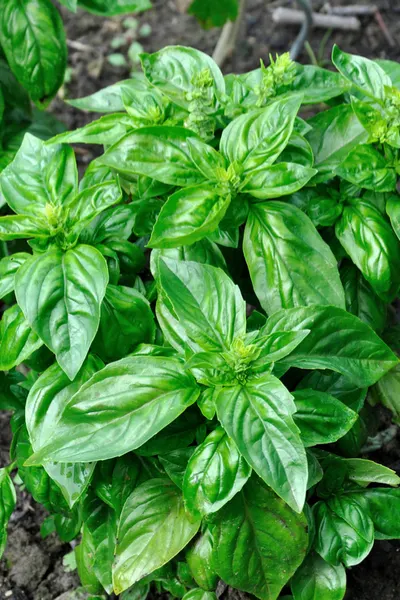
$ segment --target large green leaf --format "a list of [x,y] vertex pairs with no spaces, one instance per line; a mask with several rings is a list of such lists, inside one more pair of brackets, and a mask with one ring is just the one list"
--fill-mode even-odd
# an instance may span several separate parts
[[48,146],[41,140],[30,134],[26,134],[14,160],[0,175],[0,181],[1,191],[6,201],[15,213],[36,217],[49,218],[53,212],[63,204],[71,201],[77,192],[78,182],[78,176],[75,157],[72,149],[66,146]]
[[294,415],[294,421],[299,428],[302,440],[306,447],[335,442],[343,436],[350,430],[357,418],[357,413],[347,407],[346,405],[327,393],[310,389],[301,389],[293,392],[294,400],[296,407],[296,412]]
[[158,267],[161,288],[172,305],[175,314],[188,337],[206,351],[214,351],[229,350],[234,338],[244,335],[246,327],[246,308],[239,289],[223,271],[211,266],[194,262],[177,261],[167,258],[160,258]]
[[[265,168],[261,167],[249,174],[241,190],[259,200],[263,200],[271,198],[277,198],[294,193],[303,187],[317,172],[316,170],[293,162],[281,162]],[[291,156],[287,157],[292,160]]]
[[348,496],[337,496],[325,503],[321,501],[314,506],[314,513],[316,528],[315,548],[319,555],[329,563],[338,566],[342,561],[347,568],[358,564],[364,560],[371,550],[374,542],[374,525],[368,513],[364,511],[358,503]]
[[[25,412],[26,424],[32,446],[34,451],[38,450],[50,440],[59,421],[66,403],[95,372],[102,368],[103,364],[100,360],[90,354],[72,383],[68,377],[56,363],[41,374],[30,390],[26,403]],[[77,502],[87,487],[91,479],[95,465],[91,463],[55,463],[45,462],[43,466],[51,478],[56,482],[68,504],[71,508]]]
[[169,46],[153,54],[142,54],[141,58],[143,71],[149,82],[168,97],[171,101],[183,108],[188,109],[193,98],[193,91],[197,93],[202,74],[206,73],[211,75],[212,84],[201,90],[205,92],[204,104],[212,106],[215,102],[215,95],[219,96],[225,93],[225,83],[221,71],[212,58],[197,49],[179,46]]
[[357,198],[344,208],[342,215],[336,224],[335,229],[336,235],[348,254],[381,299],[387,302],[392,301],[398,291],[400,283],[400,243],[386,219],[376,207],[370,201]]
[[400,488],[395,489],[391,489],[379,487],[364,490],[360,493],[353,493],[349,494],[352,500],[356,501],[372,520],[376,539],[398,539],[400,535]]
[[5,549],[7,540],[7,527],[9,519],[16,505],[16,494],[14,486],[9,474],[5,467],[0,470],[0,558],[1,558]]
[[28,91],[32,99],[38,103],[47,104],[56,93],[63,82],[67,59],[67,51],[65,34],[61,18],[57,10],[50,0],[0,0],[0,43],[10,66],[14,74],[19,81]]
[[279,99],[263,109],[255,110],[234,119],[223,131],[220,143],[220,152],[232,163],[237,162],[242,166],[245,174],[250,173],[256,169],[272,165],[287,144],[292,133],[295,119],[301,103],[301,95],[286,99]]
[[243,248],[255,291],[263,307],[269,315],[281,309],[314,304],[334,305],[341,308],[345,307],[344,294],[335,258],[329,247],[322,239],[309,218],[298,208],[290,204],[272,201],[270,202],[252,205],[245,231]]
[[239,453],[235,445],[222,428],[218,427],[198,446],[189,461],[186,469],[183,484],[183,493],[186,507],[191,514],[199,517],[219,510],[241,489],[248,479],[251,473],[251,469]]
[[36,464],[49,460],[60,462],[85,462],[95,460],[102,460],[119,456],[133,449],[138,448],[179,416],[185,409],[196,401],[200,391],[191,375],[184,370],[181,362],[173,358],[158,356],[139,356],[128,357],[117,362],[111,363],[91,377],[72,398],[68,398],[63,405],[63,409],[52,437],[36,454],[30,462]]
[[276,600],[281,590],[299,566],[305,556],[307,547],[307,522],[304,516],[295,513],[267,487],[260,482],[257,478],[253,477],[239,494],[217,514],[217,523],[213,530],[215,542],[214,557],[215,568],[223,581],[240,590],[248,592],[263,600]]
[[15,280],[15,289],[18,302],[32,328],[55,354],[60,365],[72,380],[80,369],[95,335],[100,321],[100,306],[105,293],[108,279],[108,273],[105,260],[95,248],[84,245],[79,245],[65,252],[55,248],[50,249],[45,253],[32,256],[18,271]]
[[358,387],[368,387],[377,381],[388,371],[398,363],[398,359],[386,344],[364,323],[354,316],[339,308],[331,306],[312,306],[279,311],[270,317],[261,332],[266,335],[278,331],[286,331],[310,329],[310,333],[299,346],[295,348],[291,354],[281,360],[279,364],[294,366],[299,368],[310,369],[318,368],[335,370],[345,376]]
[[360,271],[356,266],[348,261],[345,261],[341,266],[340,273],[345,293],[346,305],[346,309],[366,323],[373,329],[379,333],[383,330],[386,324],[387,309],[386,304],[373,290]]
[[248,463],[267,484],[296,511],[302,511],[305,498],[307,478],[307,460],[303,444],[300,438],[299,431],[293,420],[293,415],[296,410],[293,397],[279,380],[270,374],[242,385],[221,388],[215,398],[218,417],[222,425]]
[[108,285],[101,309],[101,316],[99,328],[93,344],[93,349],[101,358],[107,362],[120,359],[128,355],[139,343],[150,343],[154,341],[155,329],[154,318],[149,304],[145,297],[134,289],[123,286]]
[[128,498],[123,509],[118,529],[118,543],[116,549],[116,558],[113,569],[114,592],[118,594],[128,588],[147,574],[151,573],[165,564],[180,552],[198,531],[200,524],[199,520],[191,522],[185,512],[181,492],[174,484],[167,479],[152,479],[138,487]]
[[385,96],[385,86],[391,87],[392,83],[391,79],[379,65],[375,61],[359,56],[346,53],[340,50],[335,44],[332,51],[332,62],[343,76],[366,95],[374,99],[378,99],[383,100]]
[[14,367],[19,365],[27,359],[38,349],[43,345],[42,341],[29,325],[18,305],[14,305],[5,311],[0,322],[0,369],[4,371],[10,370]]
[[98,161],[120,173],[128,176],[133,174],[142,175],[154,178],[161,182],[182,187],[200,184],[205,181],[205,177],[198,169],[191,157],[187,143],[187,139],[191,137],[197,137],[195,133],[182,127],[153,126],[141,129],[128,134],[106,151]]
[[296,389],[303,389],[307,388],[328,393],[339,400],[354,411],[359,412],[363,405],[367,394],[367,389],[358,387],[348,379],[339,373],[328,370],[314,370],[306,375],[298,384]]
[[346,572],[342,564],[335,566],[328,563],[316,553],[313,552],[308,555],[291,580],[291,588],[294,600],[343,600],[346,590]]
[[366,142],[368,138],[368,134],[359,121],[350,105],[340,105],[325,111],[321,112],[307,121],[312,128],[310,132],[306,134],[306,138],[309,142],[313,151],[314,157],[314,167],[319,171],[318,178],[322,180],[331,179],[335,170],[347,156],[352,149],[359,144]]
[[361,144],[351,150],[351,151],[345,159],[339,166],[337,170],[338,175],[356,186],[377,192],[393,192],[396,188],[397,176],[395,171],[389,162],[383,155],[370,145],[365,144]]
[[172,248],[194,243],[205,237],[215,230],[227,211],[231,199],[229,194],[217,187],[204,185],[185,188],[176,192],[168,198],[167,202],[163,205],[155,223],[150,240],[148,245],[153,248]]

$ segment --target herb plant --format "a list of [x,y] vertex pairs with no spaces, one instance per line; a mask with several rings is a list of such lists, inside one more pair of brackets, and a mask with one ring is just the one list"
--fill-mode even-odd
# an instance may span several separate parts
[[[80,539],[74,551],[82,584],[91,595],[132,593],[145,598],[151,584],[184,600],[214,600],[218,578],[263,600],[272,600],[291,590],[293,600],[341,600],[346,588],[345,568],[359,564],[369,554],[375,539],[400,538],[400,479],[392,469],[359,456],[371,429],[371,402],[382,401],[400,418],[398,340],[389,306],[397,296],[400,280],[398,161],[400,66],[387,61],[374,62],[333,49],[333,61],[339,73],[293,63],[286,54],[245,75],[224,75],[207,55],[189,48],[169,47],[142,58],[143,73],[71,104],[106,115],[86,126],[44,142],[27,133],[13,161],[0,175],[2,199],[14,213],[0,218],[0,236],[10,253],[0,261],[0,294],[7,306],[0,324],[1,406],[13,410],[11,464],[0,472],[0,548],[5,547],[7,522],[16,500],[11,474],[14,468],[30,493],[51,513],[46,528],[54,527],[63,540]],[[74,142],[103,144],[105,152],[88,167],[79,184],[73,148]],[[315,116],[305,120],[299,115],[305,105],[315,105]]]

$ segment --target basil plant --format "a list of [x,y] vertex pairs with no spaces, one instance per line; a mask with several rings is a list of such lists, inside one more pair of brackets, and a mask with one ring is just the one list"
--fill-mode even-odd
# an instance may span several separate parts
[[[169,47],[142,58],[143,73],[70,104],[105,115],[79,130],[62,133],[46,142],[28,133],[14,159],[0,174],[1,199],[8,212],[0,218],[4,255],[0,262],[0,292],[5,308],[0,324],[1,407],[13,411],[10,464],[0,471],[0,549],[6,546],[7,522],[15,504],[14,469],[36,501],[49,511],[45,530],[55,529],[63,541],[79,540],[75,550],[78,573],[87,592],[100,598],[112,593],[145,598],[151,588],[187,600],[215,600],[218,580],[265,600],[291,595],[296,600],[342,600],[346,587],[346,567],[357,565],[370,553],[375,539],[400,539],[400,479],[392,469],[362,457],[364,443],[374,431],[373,403],[384,402],[399,419],[400,366],[396,353],[399,344],[390,307],[400,285],[399,202],[396,190],[399,116],[396,103],[400,88],[400,67],[393,63],[376,63],[333,50],[339,73],[293,63],[286,54],[247,74],[223,76],[211,58],[193,48]],[[89,165],[79,183],[72,143],[100,143],[105,152]],[[305,105],[315,105],[314,116],[307,120],[300,116]]]

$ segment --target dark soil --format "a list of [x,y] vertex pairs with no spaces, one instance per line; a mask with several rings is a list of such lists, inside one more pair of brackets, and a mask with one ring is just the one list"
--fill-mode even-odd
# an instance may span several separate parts
[[[43,540],[39,530],[46,513],[25,492],[18,494],[18,506],[11,519],[9,530],[9,540],[4,560],[0,562],[0,600],[69,600],[69,592],[79,585],[76,573],[66,573],[62,563],[63,556],[71,551],[71,546],[60,542],[54,534]],[[127,53],[128,44],[117,50],[112,49],[111,41],[123,31],[122,18],[105,19],[80,11],[75,15],[62,8],[69,46],[69,62],[71,77],[51,106],[51,112],[71,129],[81,126],[93,119],[94,115],[81,112],[64,103],[62,98],[76,98],[90,94],[121,79],[129,77],[129,67],[113,67],[108,61],[108,55],[115,52]],[[400,61],[400,0],[351,0],[351,4],[377,5],[387,30],[373,17],[363,18],[360,32],[332,31],[327,40],[326,30],[316,29],[310,34],[309,43],[318,60],[327,66],[333,43],[337,43],[343,50],[369,57],[387,58]],[[234,56],[224,66],[224,72],[242,72],[257,68],[261,57],[267,63],[269,54],[281,53],[289,49],[298,33],[298,27],[279,27],[272,22],[271,13],[274,6],[295,6],[290,0],[279,0],[269,3],[264,0],[248,0],[243,33]],[[400,542],[383,541],[376,543],[369,557],[359,566],[348,571],[348,591],[345,600],[400,600]],[[190,45],[211,54],[218,38],[219,30],[204,31],[192,17],[178,13],[173,0],[153,0],[154,9],[140,16],[139,24],[149,24],[153,30],[150,36],[137,38],[147,52],[151,52],[172,44]],[[399,436],[378,453],[370,456],[400,472],[400,440]],[[7,419],[0,416],[0,466],[7,464],[10,435]],[[76,149],[82,167],[91,161],[96,152],[95,148],[86,146]],[[242,594],[225,592],[223,597],[232,600],[243,598]],[[299,62],[310,63],[310,55],[304,50],[299,58]],[[350,4],[350,0],[331,0],[330,5],[335,6]],[[326,0],[313,0],[314,10],[320,10]]]

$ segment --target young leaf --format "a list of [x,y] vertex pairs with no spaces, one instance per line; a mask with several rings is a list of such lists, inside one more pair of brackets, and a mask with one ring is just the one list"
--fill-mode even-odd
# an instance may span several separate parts
[[122,88],[133,83],[134,85],[134,80],[123,80],[102,89],[89,96],[77,99],[69,99],[66,102],[76,108],[86,111],[90,111],[100,113],[113,113],[125,110],[122,98]]
[[351,459],[344,459],[348,470],[348,477],[362,486],[373,482],[385,484],[393,486],[398,486],[400,483],[400,477],[398,477],[394,471],[384,466],[369,460],[355,458]]
[[280,381],[271,375],[266,375],[261,378],[250,381],[243,385],[221,388],[215,398],[218,418],[229,436],[235,443],[239,451],[254,470],[289,506],[300,513],[305,499],[307,477],[307,460],[304,448],[300,438],[299,431],[293,420],[293,413],[296,411],[292,396]]
[[114,593],[119,594],[146,575],[161,567],[177,555],[196,534],[200,525],[200,521],[190,522],[184,509],[182,496],[180,490],[171,482],[167,479],[153,479],[137,487],[128,498],[123,508],[118,529],[118,543],[116,547],[116,557],[113,569],[113,575]]
[[0,43],[14,74],[19,81],[28,91],[32,99],[37,103],[46,105],[56,93],[63,82],[67,59],[67,51],[65,35],[62,21],[57,9],[50,0],[0,0]]
[[293,392],[294,400],[296,407],[296,412],[294,415],[294,421],[300,430],[300,434],[303,442],[306,447],[335,442],[343,436],[350,430],[357,418],[357,413],[350,409],[344,404],[332,396],[326,393],[309,389],[304,389]]
[[19,365],[32,355],[35,351],[43,345],[42,341],[30,327],[21,310],[18,305],[14,305],[5,311],[0,322],[0,370],[5,371],[11,370],[14,367]]
[[385,86],[391,87],[392,83],[390,78],[376,62],[360,56],[348,54],[340,50],[335,44],[332,51],[332,62],[343,76],[366,95],[374,99],[383,100],[385,95]]
[[0,559],[2,556],[6,547],[7,537],[7,527],[9,519],[16,505],[16,492],[12,481],[7,469],[3,468],[0,471]]
[[330,564],[313,551],[308,555],[291,580],[291,588],[294,600],[343,600],[346,590],[346,572],[342,564],[335,566]]
[[369,201],[357,198],[344,208],[342,215],[336,224],[335,229],[336,235],[348,254],[381,299],[386,302],[392,301],[398,291],[400,283],[400,244],[388,222],[376,207]]
[[202,185],[183,189],[176,192],[168,198],[167,202],[163,205],[157,219],[148,245],[152,248],[172,248],[191,244],[205,237],[215,230],[227,211],[231,199],[229,193],[214,187]]
[[106,290],[108,275],[105,260],[94,247],[79,245],[64,253],[56,248],[49,249],[46,253],[32,256],[18,271],[15,281],[15,289],[18,302],[32,328],[55,354],[60,365],[72,381],[83,363],[98,327],[100,319],[100,306]]
[[194,262],[175,261],[168,258],[160,258],[158,267],[161,288],[172,304],[175,314],[188,337],[206,351],[218,351],[229,350],[234,338],[245,334],[246,318],[245,303],[241,296],[239,289],[224,272],[211,266]]
[[271,202],[252,205],[246,227],[243,248],[255,291],[263,308],[270,314],[285,308],[290,308],[312,304],[329,304],[344,308],[345,304],[343,287],[340,281],[336,260],[329,247],[322,239],[308,217],[298,208],[287,203]]
[[187,110],[191,101],[191,94],[196,91],[196,78],[202,73],[210,73],[212,83],[206,90],[206,103],[212,103],[216,95],[220,96],[225,93],[225,84],[223,76],[218,66],[210,57],[197,49],[178,46],[170,46],[152,54],[142,54],[141,59],[143,71],[149,82],[168,97],[171,101]]
[[300,565],[306,553],[307,545],[307,522],[304,516],[295,513],[266,486],[254,476],[239,494],[217,514],[217,521],[214,531],[215,544],[214,555],[214,564],[219,576],[230,585],[254,595],[262,600],[276,600],[281,590]]
[[29,215],[33,217],[47,217],[46,209],[49,205],[54,208],[71,201],[77,192],[78,184],[78,173],[74,154],[72,149],[67,146],[48,146],[41,140],[27,133],[12,163],[1,172],[0,179],[1,191],[7,203],[14,212],[23,215]]
[[288,331],[310,329],[310,333],[304,340],[289,356],[282,359],[280,363],[306,369],[326,368],[339,372],[360,388],[370,386],[378,380],[398,363],[398,359],[384,342],[365,324],[356,317],[337,307],[310,306],[279,311],[269,318],[260,334],[265,335],[278,331]]
[[261,167],[265,168],[273,164],[287,144],[292,132],[295,118],[301,103],[301,95],[286,99],[280,99],[272,103],[268,107],[250,112],[234,119],[223,131],[220,143],[220,151],[230,163],[238,162],[242,167],[245,175],[250,173]]
[[63,409],[51,440],[37,451],[30,461],[33,465],[48,460],[59,462],[85,462],[95,460],[103,460],[119,456],[142,445],[179,416],[185,409],[196,401],[200,391],[191,375],[184,370],[180,361],[170,357],[144,356],[137,355],[129,357],[108,365],[91,377],[72,398],[67,398],[63,405]]
[[198,446],[190,459],[185,472],[183,484],[183,492],[186,508],[193,515],[198,517],[219,511],[243,486],[251,475],[251,469],[239,453],[235,445],[222,428],[218,427],[206,437],[203,443]]
[[205,181],[205,177],[198,169],[191,157],[187,143],[187,139],[191,137],[197,137],[195,133],[182,127],[155,126],[140,129],[126,135],[109,149],[97,160],[102,164],[106,165],[119,173],[128,176],[134,174],[152,177],[163,183],[183,187],[201,184]]

